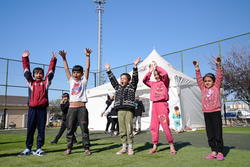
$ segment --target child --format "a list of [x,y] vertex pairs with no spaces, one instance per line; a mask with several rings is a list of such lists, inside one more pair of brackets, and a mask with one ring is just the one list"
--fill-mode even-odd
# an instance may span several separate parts
[[113,101],[114,100],[114,96],[112,95],[107,94],[107,96],[106,105],[107,105],[105,109],[101,114],[101,116],[102,118],[104,114],[105,115],[107,119],[106,127],[105,132],[105,134],[109,134],[109,130],[108,130],[110,125],[112,122],[112,120],[110,116],[110,112],[108,113],[107,114],[107,110]]
[[[153,147],[149,152],[149,154],[152,154],[157,152],[157,146],[159,138],[159,126],[161,123],[161,125],[163,129],[167,140],[170,146],[170,154],[171,154],[175,155],[176,153],[173,142],[173,138],[169,126],[169,108],[168,103],[169,97],[168,93],[169,89],[169,78],[167,72],[162,68],[158,66],[157,66],[156,62],[152,61],[154,62],[149,67],[149,71],[145,76],[143,80],[144,84],[150,87],[150,99],[153,103],[152,104],[152,110],[151,119],[150,130],[152,135],[152,139]],[[156,81],[150,81],[150,79],[152,72]]]
[[38,129],[37,142],[37,149],[33,154],[40,156],[44,154],[44,152],[42,149],[43,144],[44,146],[45,134],[45,129],[47,113],[47,107],[49,103],[48,96],[48,89],[54,76],[57,59],[56,58],[57,55],[53,52],[52,51],[52,56],[48,70],[44,80],[44,71],[42,68],[38,67],[34,68],[33,71],[33,78],[30,69],[29,57],[30,53],[27,50],[23,52],[22,59],[23,66],[24,72],[24,76],[28,85],[29,91],[29,99],[28,104],[29,108],[28,113],[27,134],[26,141],[26,148],[23,152],[18,155],[22,156],[29,155],[33,152],[31,150],[33,145],[34,135],[36,128]]
[[[127,152],[129,156],[130,155],[134,155],[133,146],[133,113],[135,106],[134,106],[136,87],[137,89],[138,77],[138,72],[137,65],[140,61],[140,57],[138,57],[134,62],[134,67],[133,69],[132,80],[130,84],[131,76],[127,73],[122,73],[120,76],[120,85],[118,82],[113,73],[111,72],[109,64],[106,64],[105,67],[107,71],[108,76],[112,85],[115,90],[115,97],[114,108],[117,109],[118,115],[119,131],[122,143],[122,149],[116,153],[118,155],[123,154]],[[128,147],[127,149],[127,145],[128,143]]]
[[174,121],[174,125],[175,129],[174,129],[176,133],[180,133],[181,131],[181,126],[180,122],[181,116],[179,111],[179,107],[177,106],[174,107],[174,113],[173,111],[172,117]]
[[195,68],[197,83],[201,90],[202,100],[202,110],[204,114],[206,129],[208,139],[209,147],[210,145],[212,151],[209,155],[204,158],[207,159],[212,159],[216,158],[218,160],[224,160],[224,156],[222,153],[223,148],[222,127],[221,111],[220,94],[220,89],[222,81],[222,76],[221,59],[219,58],[218,57],[215,61],[217,67],[216,78],[215,78],[214,74],[210,73],[207,73],[202,79],[199,67],[199,63],[196,61],[193,62]]
[[[58,141],[66,129],[67,128],[66,121],[66,117],[68,112],[69,106],[69,94],[67,93],[63,93],[62,96],[61,103],[60,101],[60,106],[62,113],[62,120],[60,129],[54,140],[51,141],[50,144],[57,144]],[[74,143],[78,143],[77,142],[75,135],[73,135],[73,136]]]
[[83,68],[83,67],[79,65],[75,65],[72,70],[72,74],[70,73],[66,58],[66,53],[64,50],[60,51],[59,52],[63,60],[64,67],[66,72],[66,75],[70,85],[70,101],[69,110],[67,116],[67,150],[63,153],[66,155],[72,154],[71,153],[73,145],[73,138],[75,130],[77,126],[77,123],[79,123],[82,133],[82,137],[84,152],[85,155],[91,155],[91,153],[89,149],[90,145],[89,136],[88,121],[89,123],[88,115],[88,111],[86,107],[87,99],[86,92],[87,82],[89,77],[90,65],[90,59],[91,49],[86,48],[85,50],[86,58],[86,70],[84,73]]
[[[140,133],[141,131],[141,117],[143,112],[145,112],[145,109],[143,104],[139,97],[140,96],[136,96],[135,101],[135,110],[133,120],[133,126],[134,130],[133,130],[135,135]],[[138,122],[138,127],[136,130],[136,126]]]
[[[115,101],[113,100],[111,104],[105,111],[104,115],[106,115],[111,120],[111,124],[110,135],[113,136],[118,136],[119,132],[118,117],[117,113],[117,109],[114,108],[114,105]],[[113,97],[114,99],[114,96]]]

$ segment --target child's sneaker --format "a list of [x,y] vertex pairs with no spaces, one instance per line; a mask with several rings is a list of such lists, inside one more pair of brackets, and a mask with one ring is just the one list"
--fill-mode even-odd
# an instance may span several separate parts
[[129,148],[128,151],[128,155],[134,155],[134,152],[132,148]]
[[126,148],[123,148],[119,151],[115,153],[118,155],[119,155],[123,154],[127,152]]
[[224,160],[224,155],[222,153],[218,153],[216,157],[217,161],[218,159],[219,161]]
[[17,156],[22,156],[31,155],[32,154],[31,150],[26,148],[23,152],[22,152]]
[[46,153],[40,148],[36,150],[33,154],[33,155],[42,156]]
[[216,154],[215,153],[211,153],[205,157],[203,158],[208,159],[212,159],[216,158]]

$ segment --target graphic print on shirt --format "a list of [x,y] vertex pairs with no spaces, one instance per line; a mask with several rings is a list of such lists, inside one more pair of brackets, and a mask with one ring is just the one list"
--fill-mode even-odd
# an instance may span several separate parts
[[214,105],[214,99],[213,101],[214,96],[213,98],[214,90],[212,89],[208,89],[207,94],[206,92],[205,100],[207,103],[206,102],[205,107],[210,107]]
[[160,84],[157,84],[155,91],[155,97],[159,98],[160,97],[164,96],[164,86],[166,86],[162,83],[158,83]]
[[74,85],[71,92],[71,95],[76,95],[80,93],[82,89],[82,84],[78,83],[74,83]]

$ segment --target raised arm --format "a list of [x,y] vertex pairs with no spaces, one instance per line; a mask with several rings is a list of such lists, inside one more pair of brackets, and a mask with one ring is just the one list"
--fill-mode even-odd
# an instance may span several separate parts
[[168,73],[162,68],[158,66],[155,66],[155,68],[158,72],[158,73],[161,77],[161,79],[164,83],[166,87],[169,87],[169,80]]
[[119,84],[116,78],[110,69],[110,65],[109,64],[105,64],[105,66],[109,79],[111,83],[111,84],[115,90],[118,88]]
[[194,64],[196,74],[196,78],[198,85],[200,88],[201,90],[204,86],[204,85],[203,81],[199,67],[199,62],[197,61],[193,61],[193,66]]
[[218,56],[215,60],[216,65],[217,69],[216,74],[215,86],[219,88],[220,88],[222,82],[223,76],[222,75],[222,71],[221,58],[219,57]]
[[62,51],[59,51],[60,56],[61,55],[63,62],[64,67],[66,74],[67,79],[70,80],[71,76],[71,75],[68,65],[66,58],[66,54],[67,54],[64,50],[60,50]]
[[145,75],[143,79],[143,83],[149,87],[151,87],[152,81],[150,81],[151,76],[152,74],[152,70],[153,72],[154,68],[153,64],[150,64],[149,67],[149,72]]
[[55,71],[56,64],[57,62],[57,57],[56,59],[57,55],[53,52],[52,53],[52,57],[50,61],[50,65],[49,66],[48,71],[45,78],[47,81],[47,78],[50,83],[52,79],[53,79]]
[[86,70],[84,74],[85,79],[86,78],[87,81],[89,77],[90,67],[90,56],[92,52],[92,50],[88,48],[85,49],[86,61],[86,68],[85,66]]
[[138,70],[137,66],[141,59],[139,56],[134,62],[134,64],[132,78],[131,84],[136,88],[137,87],[138,81],[139,80],[138,77]]
[[24,76],[27,82],[31,82],[33,80],[32,75],[30,71],[30,67],[29,58],[30,52],[27,50],[25,50],[22,55],[22,59],[24,74]]

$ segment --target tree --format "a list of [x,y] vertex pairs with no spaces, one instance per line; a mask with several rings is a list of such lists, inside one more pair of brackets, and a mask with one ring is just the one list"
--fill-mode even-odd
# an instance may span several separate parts
[[60,99],[56,99],[58,100],[51,100],[49,103],[49,112],[52,120],[57,120],[61,118],[61,114],[60,111],[61,113],[60,106]]
[[247,104],[249,107],[250,105],[250,46],[246,46],[248,47],[243,47],[233,48],[226,59],[224,59],[223,64],[222,62],[223,68],[224,84],[224,88],[226,95],[232,95],[237,99],[241,100]]

